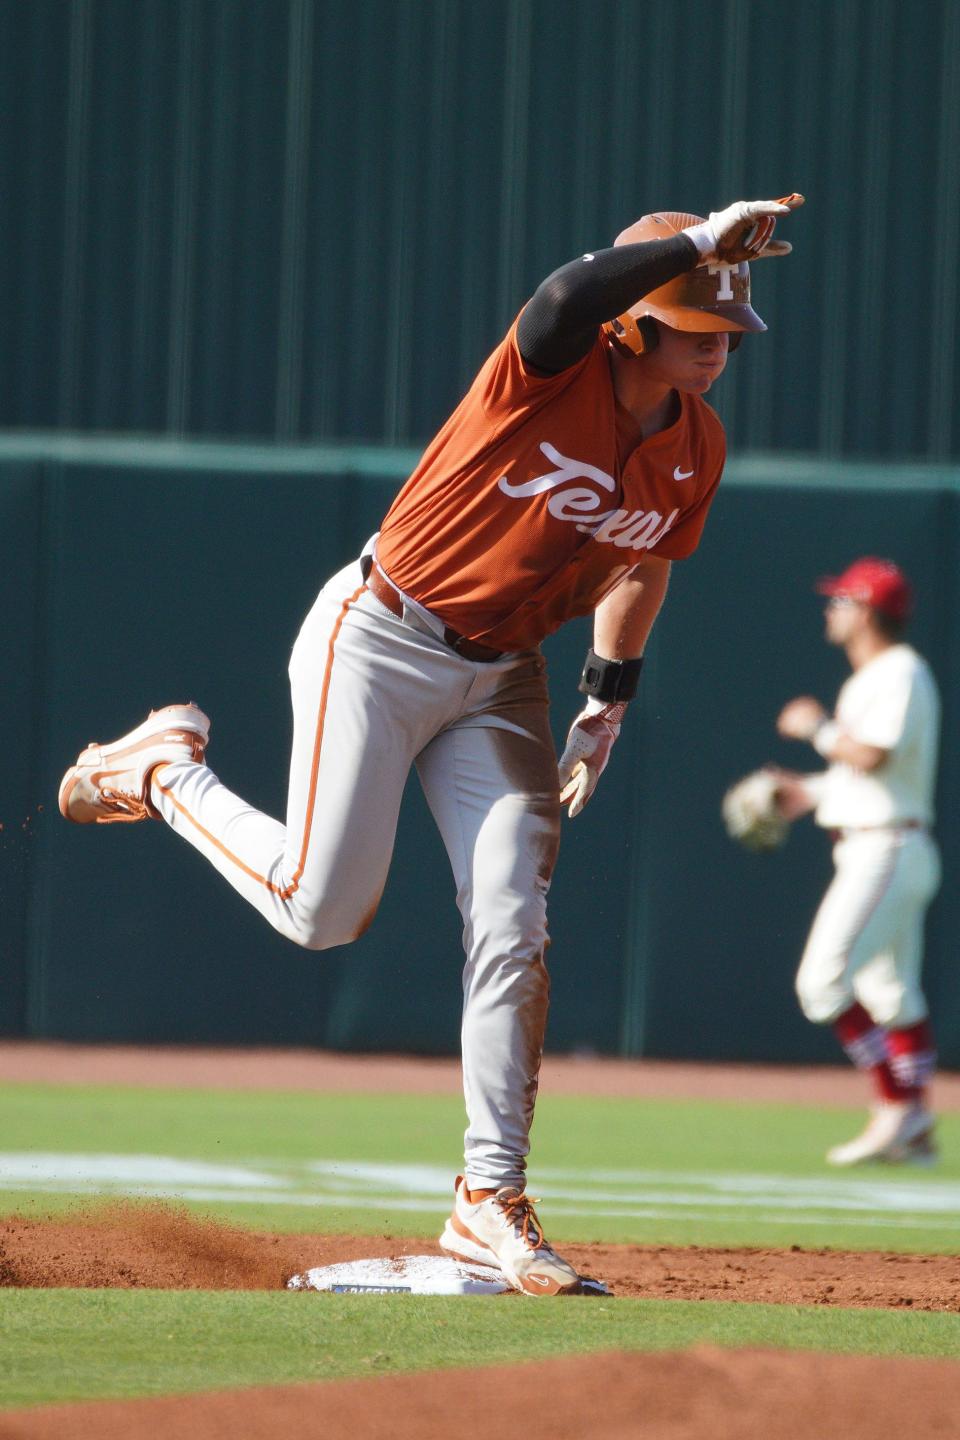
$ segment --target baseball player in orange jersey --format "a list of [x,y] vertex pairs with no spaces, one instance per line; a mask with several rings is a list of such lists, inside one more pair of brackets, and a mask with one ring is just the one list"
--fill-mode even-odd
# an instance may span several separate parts
[[[361,556],[327,581],[300,632],[290,662],[294,733],[285,824],[259,813],[224,787],[204,762],[210,722],[194,705],[169,705],[115,743],[89,746],[61,782],[60,811],[78,823],[160,818],[197,849],[278,931],[317,950],[351,941],[369,925],[384,887],[404,783],[413,763],[450,857],[464,929],[462,1052],[466,1110],[465,1165],[441,1244],[450,1254],[498,1266],[516,1289],[534,1295],[578,1292],[581,1279],[546,1241],[525,1188],[525,1172],[547,1013],[546,898],[558,848],[561,808],[576,816],[594,791],[638,682],[644,646],[665,592],[671,562],[693,552],[725,462],[723,427],[702,398],[725,368],[729,344],[766,327],[750,305],[749,260],[789,253],[790,245],[772,236],[776,220],[803,202],[794,194],[781,201],[739,202],[707,218],[668,212],[647,216],[621,234],[613,248],[582,256],[542,282],[425,454]],[[595,631],[579,687],[588,699],[571,727],[558,772],[548,724],[548,694],[540,642],[567,619],[593,612]]]
[[828,762],[827,770],[810,775],[780,771],[779,804],[789,819],[815,809],[817,823],[833,834],[836,873],[815,918],[797,976],[797,991],[804,1014],[815,1023],[830,1024],[853,1063],[871,1075],[876,1100],[864,1133],[828,1151],[828,1162],[842,1167],[873,1160],[929,1164],[934,1160],[933,1119],[925,1098],[935,1063],[934,1042],[921,983],[924,916],[941,878],[938,848],[931,835],[940,715],[938,688],[927,663],[902,638],[913,601],[907,577],[891,562],[863,556],[839,576],[821,581],[817,589],[830,597],[826,617],[827,639],[845,650],[853,672],[840,690],[834,718],[813,697],[799,696],[781,711],[777,729],[786,737],[809,742]]

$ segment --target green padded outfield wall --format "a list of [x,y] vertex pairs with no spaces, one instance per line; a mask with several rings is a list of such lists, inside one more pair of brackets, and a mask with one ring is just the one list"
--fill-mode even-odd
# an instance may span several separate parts
[[[0,569],[4,768],[0,798],[0,1033],[109,1039],[259,1041],[447,1051],[457,1049],[459,928],[442,849],[411,785],[388,891],[374,928],[355,946],[318,959],[277,940],[191,852],[155,826],[76,832],[54,814],[56,779],[79,742],[138,720],[145,705],[191,694],[213,712],[216,768],[259,806],[281,809],[289,723],[284,666],[298,624],[322,578],[373,530],[394,488],[538,279],[557,264],[608,239],[640,210],[801,188],[810,204],[790,221],[795,256],[755,268],[755,301],[772,330],[743,345],[717,394],[735,458],[700,553],[680,568],[654,643],[643,703],[630,718],[603,801],[568,829],[552,900],[553,1047],[749,1058],[828,1058],[831,1043],[795,1014],[790,973],[829,861],[816,835],[798,829],[785,854],[757,862],[729,847],[716,819],[723,785],[762,758],[799,759],[773,740],[769,723],[786,694],[835,688],[842,672],[822,643],[810,577],[869,547],[893,554],[917,571],[922,606],[917,635],[949,690],[942,808],[947,877],[957,872],[958,560],[958,333],[960,2],[952,0],[409,0],[0,0],[0,316],[0,429],[49,433],[0,443]],[[930,979],[945,1057],[960,1065],[959,900],[949,880],[931,915]],[[579,624],[549,643],[558,735],[570,718],[587,629]],[[103,431],[166,435],[167,442],[83,440]],[[897,456],[927,463],[890,471]]]
[[[278,938],[188,846],[159,825],[74,828],[56,814],[58,778],[81,744],[136,724],[148,706],[192,696],[213,718],[210,762],[225,781],[261,808],[282,813],[290,729],[286,663],[297,628],[324,577],[359,550],[415,456],[412,452],[66,438],[0,440],[0,576],[6,621],[0,639],[5,688],[0,737],[7,760],[0,788],[0,1033],[91,1040],[312,1044],[350,1049],[454,1052],[458,1049],[461,931],[446,859],[414,779],[408,787],[390,881],[374,925],[356,944],[316,956]],[[552,1049],[706,1058],[796,1060],[836,1058],[831,1038],[800,1019],[791,980],[809,919],[830,871],[827,841],[801,824],[780,855],[749,857],[726,840],[717,811],[725,785],[766,758],[806,765],[810,752],[774,738],[772,721],[784,699],[810,689],[829,701],[844,675],[839,657],[822,643],[821,607],[811,581],[866,550],[896,556],[916,577],[920,606],[915,638],[940,675],[946,702],[940,829],[947,882],[930,915],[928,981],[945,1062],[960,1067],[960,888],[960,764],[955,746],[960,700],[960,471],[946,467],[876,468],[759,456],[732,462],[697,555],[677,566],[640,693],[594,802],[565,832],[551,900]],[[547,642],[557,738],[581,702],[575,691],[588,631],[579,621]]]
[[797,251],[788,264],[765,265],[755,277],[756,300],[772,334],[744,348],[726,384],[726,414],[734,447],[960,460],[957,263],[960,246],[960,4],[955,0],[294,0],[0,0],[0,316],[0,426],[290,439],[425,442],[537,281],[561,262],[603,244],[645,209],[712,207],[742,195],[804,190],[810,203],[788,226]]

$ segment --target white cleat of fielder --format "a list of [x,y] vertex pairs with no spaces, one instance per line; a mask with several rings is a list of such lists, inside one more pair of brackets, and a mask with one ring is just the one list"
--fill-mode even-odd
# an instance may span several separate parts
[[442,1249],[460,1258],[498,1267],[513,1287],[524,1294],[538,1296],[579,1293],[583,1282],[575,1269],[555,1252],[545,1239],[531,1201],[521,1189],[505,1186],[476,1203],[469,1201],[465,1179],[457,1177],[454,1208],[439,1242]]
[[848,1166],[873,1161],[927,1165],[935,1164],[937,1153],[932,1138],[934,1118],[926,1108],[918,1104],[899,1102],[886,1102],[876,1106],[864,1131],[852,1141],[831,1148],[827,1153],[827,1161],[834,1166]]
[[130,823],[150,818],[160,818],[149,800],[150,779],[154,770],[164,763],[188,761],[203,763],[211,721],[197,706],[189,704],[168,706],[152,712],[141,725],[116,741],[103,745],[93,742],[81,752],[75,765],[65,773],[59,789],[59,808],[64,817],[78,824],[124,822]]

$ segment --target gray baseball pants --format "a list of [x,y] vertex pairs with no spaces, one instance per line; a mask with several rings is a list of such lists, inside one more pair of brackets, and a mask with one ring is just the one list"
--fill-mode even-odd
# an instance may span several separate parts
[[545,663],[538,650],[509,655],[491,663],[473,663],[456,654],[410,609],[397,618],[365,588],[357,561],[331,578],[312,607],[295,643],[289,668],[294,726],[285,824],[258,812],[224,786],[207,766],[188,763],[165,764],[154,773],[151,799],[167,823],[194,846],[278,931],[302,946],[317,950],[346,943],[360,935],[373,918],[386,881],[402,793],[413,763],[445,845],[454,875],[466,957],[463,973],[462,1058],[468,1126],[465,1139],[466,1179],[470,1189],[523,1184],[548,1005],[546,898],[558,848],[560,814],[555,753],[549,728]]

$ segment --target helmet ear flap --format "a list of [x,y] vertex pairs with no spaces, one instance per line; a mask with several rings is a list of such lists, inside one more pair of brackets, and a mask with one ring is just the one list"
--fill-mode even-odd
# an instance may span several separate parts
[[742,340],[744,331],[735,331],[729,333],[728,353],[731,353],[738,348]]
[[642,348],[640,353],[645,354],[650,352],[656,348],[659,342],[659,333],[656,322],[652,316],[646,315],[638,318],[636,322],[637,330],[642,342]]

